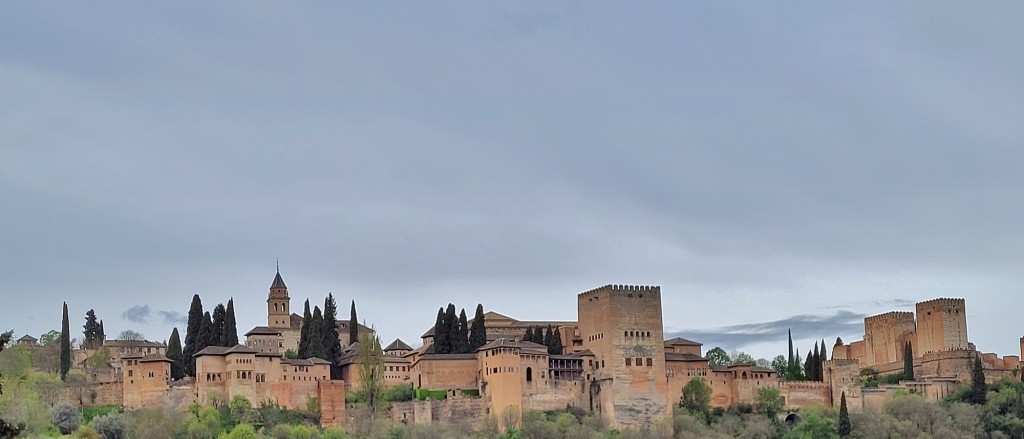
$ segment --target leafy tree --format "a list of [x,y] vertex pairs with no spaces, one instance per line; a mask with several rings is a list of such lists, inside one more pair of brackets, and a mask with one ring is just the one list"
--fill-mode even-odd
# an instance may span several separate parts
[[359,325],[357,317],[356,307],[353,299],[351,302],[350,310],[349,329],[349,343],[356,343],[359,339]]
[[50,330],[40,336],[39,342],[41,346],[54,346],[59,345],[60,339],[60,332],[56,330]]
[[167,358],[172,361],[171,368],[171,376],[172,380],[179,380],[184,377],[185,367],[185,360],[183,355],[179,332],[175,326],[168,340],[168,344],[166,354]]
[[324,356],[323,358],[331,362],[330,371],[330,378],[336,380],[341,380],[341,370],[340,365],[341,357],[341,350],[337,320],[337,305],[332,293],[329,293],[325,301],[323,320],[321,327],[321,342]]
[[60,375],[62,380],[66,380],[66,378],[71,366],[71,347],[69,327],[68,310],[66,302],[64,302],[63,307],[62,327],[60,341]]
[[50,410],[50,414],[53,425],[57,427],[61,434],[66,435],[70,434],[79,428],[81,421],[81,415],[75,408],[67,404],[61,404],[55,406]]
[[987,387],[980,355],[976,355],[971,376],[971,390],[968,396],[968,402],[972,404],[981,405],[985,404],[986,400]]
[[384,407],[383,395],[385,388],[383,354],[378,337],[373,332],[362,334],[359,340],[359,362],[360,380],[370,415],[371,421],[375,420],[378,411]]
[[705,357],[709,360],[709,365],[714,366],[727,366],[732,362],[725,350],[720,347],[714,347],[706,353]]
[[234,424],[239,424],[251,422],[252,418],[255,413],[252,404],[248,399],[241,395],[236,395],[231,400],[228,407],[230,415],[231,421]]
[[[15,424],[11,424],[0,417],[0,438],[5,439],[13,438],[19,436],[25,428],[25,423]],[[13,337],[13,331],[8,331],[0,334],[0,351],[1,353]],[[0,395],[3,395],[3,386],[2,379],[0,382]],[[0,370],[0,380],[2,377],[2,370]]]
[[233,303],[233,298],[230,297],[226,308],[226,315],[225,315],[223,332],[221,336],[223,342],[223,346],[232,347],[239,344],[237,329],[237,325]]
[[289,349],[285,351],[284,356],[285,358],[290,359],[299,359],[299,355],[298,354],[295,350]]
[[561,339],[560,331],[558,327],[555,327],[553,331],[552,336],[551,344],[549,347],[549,354],[554,355],[562,355],[563,351],[563,345]]
[[138,350],[142,342],[145,341],[145,335],[130,329],[125,329],[118,335],[117,339],[122,342],[122,345],[127,352]]
[[217,304],[212,313],[212,323],[209,344],[211,346],[225,346],[223,336],[225,332],[226,308],[223,304]]
[[307,299],[304,304],[304,308],[303,321],[300,330],[300,340],[297,354],[299,358],[309,358],[308,354],[310,341],[310,333],[312,329],[312,315],[309,304],[309,300]]
[[755,360],[751,355],[744,352],[734,352],[734,354],[730,356],[731,360],[730,364],[755,364]]
[[784,403],[784,399],[778,388],[772,387],[763,387],[758,390],[755,399],[755,407],[757,411],[771,418],[783,410]]
[[446,316],[444,308],[440,307],[438,312],[434,328],[434,340],[433,338],[434,353],[441,354],[448,353],[450,352],[449,333],[448,327],[446,325]]
[[785,356],[781,355],[777,355],[772,361],[770,367],[775,370],[780,377],[785,377],[786,375],[788,363]]
[[845,396],[845,392],[841,392],[841,400],[839,412],[838,431],[838,435],[841,437],[848,437],[852,431],[852,428],[846,400]]
[[786,439],[830,439],[838,437],[833,421],[814,412],[810,412],[783,437]]
[[455,341],[457,346],[455,350],[456,353],[466,353],[470,352],[468,336],[469,336],[469,332],[467,316],[465,310],[466,309],[461,309],[458,321],[458,327],[457,336]]
[[904,351],[904,365],[903,378],[907,380],[914,380],[915,378],[913,357],[912,346],[909,340],[905,342]]
[[700,378],[692,378],[683,388],[679,406],[692,415],[701,417],[706,421],[710,412],[710,407],[712,391],[711,387]]
[[322,338],[316,335],[322,333],[323,323],[323,316],[319,307],[315,306],[312,318],[311,330],[309,336],[310,342],[309,344],[306,358],[322,358],[324,354],[324,350]]
[[82,346],[83,349],[97,349],[101,347],[104,340],[94,309],[90,309],[86,314],[83,334],[84,336]]
[[246,424],[238,424],[228,433],[223,437],[227,439],[256,439],[259,437],[256,432],[253,426]]
[[126,425],[123,413],[112,412],[95,418],[91,421],[90,426],[105,439],[122,439],[126,438]]
[[188,314],[188,318],[186,330],[185,343],[183,350],[183,356],[185,363],[185,374],[189,376],[195,376],[195,358],[192,356],[199,351],[199,334],[204,314],[201,300],[198,294],[194,294]]
[[475,352],[480,347],[487,343],[485,320],[482,304],[478,304],[470,329],[469,342],[471,352]]

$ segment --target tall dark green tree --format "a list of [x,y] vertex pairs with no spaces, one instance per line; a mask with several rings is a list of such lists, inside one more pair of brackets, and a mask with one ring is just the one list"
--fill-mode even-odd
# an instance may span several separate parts
[[824,339],[822,339],[821,342],[821,348],[820,353],[821,361],[823,362],[828,361],[830,360],[827,354],[827,351],[825,345]]
[[819,347],[817,342],[815,342],[813,353],[813,372],[810,378],[813,381],[822,381],[821,373],[822,369]]
[[353,299],[351,302],[350,312],[349,327],[349,344],[355,343],[359,341],[359,325],[357,317],[356,307]]
[[845,392],[841,392],[841,402],[839,411],[838,428],[838,433],[840,437],[847,437],[853,432],[845,396]]
[[456,312],[455,307],[452,303],[449,303],[446,308],[445,315],[445,326],[448,333],[448,341],[449,345],[447,353],[458,353],[458,349],[460,348],[459,337],[459,331],[458,316]]
[[171,376],[172,380],[179,380],[183,378],[185,374],[184,368],[185,364],[179,332],[175,326],[168,340],[166,355],[166,357],[172,361],[171,368]]
[[904,363],[903,378],[906,380],[915,380],[914,366],[913,357],[912,345],[909,340],[905,342],[904,351]]
[[806,357],[805,356],[804,368],[805,374],[804,379],[813,380],[813,362],[814,360],[813,353],[810,349]]
[[528,326],[524,335],[522,339],[524,341],[533,342],[534,336],[533,328],[532,326]]
[[101,347],[104,341],[100,326],[94,310],[90,309],[86,314],[83,334],[84,336],[82,346],[83,349],[97,349]]
[[486,344],[487,340],[485,320],[482,304],[478,304],[473,321],[471,325],[469,339],[470,348],[471,352],[475,352],[477,349]]
[[201,320],[197,338],[196,352],[198,352],[213,344],[212,341],[214,340],[213,333],[213,324],[210,312],[205,312]]
[[550,354],[553,341],[553,331],[551,326],[549,325],[544,332],[543,345],[547,347]]
[[563,345],[561,339],[560,331],[558,327],[555,327],[552,334],[551,344],[549,347],[549,354],[554,355],[562,355]]
[[534,337],[532,341],[535,343],[546,346],[546,340],[545,342],[544,332],[543,328],[539,326],[534,326]]
[[791,330],[788,330],[788,359],[785,379],[795,381],[800,379],[800,362],[798,353],[794,352],[793,342],[791,332]]
[[185,340],[183,351],[186,366],[185,373],[189,376],[195,376],[195,358],[192,356],[199,351],[199,334],[204,315],[202,303],[199,295],[195,294],[192,299],[188,315]]
[[450,353],[449,332],[448,328],[446,325],[445,311],[443,307],[440,307],[435,321],[434,332],[434,340],[433,338],[434,353],[441,354]]
[[237,325],[233,303],[233,298],[230,297],[226,308],[226,313],[224,323],[224,328],[222,336],[223,346],[232,347],[239,344],[237,329]]
[[331,362],[330,373],[331,379],[340,380],[341,376],[340,360],[341,350],[337,320],[337,305],[332,293],[329,292],[325,302],[321,332],[322,347],[324,356],[322,358]]
[[99,332],[98,337],[100,342],[100,346],[102,346],[106,339],[105,336],[105,332],[103,322],[103,320],[99,320]]
[[322,341],[322,337],[317,335],[322,333],[323,323],[323,316],[319,307],[314,307],[311,328],[309,336],[310,341],[306,358],[310,358],[314,357],[318,358],[322,358],[324,354],[324,350]]
[[300,340],[298,348],[297,356],[304,359],[309,357],[310,332],[312,329],[312,315],[309,304],[309,300],[307,299],[304,304],[304,310],[302,327],[300,329]]
[[209,345],[214,346],[226,346],[223,337],[225,331],[226,307],[222,304],[217,304],[212,313],[212,324],[210,336]]
[[967,398],[969,403],[979,405],[984,405],[986,401],[988,388],[985,379],[983,367],[980,355],[976,355],[971,376],[971,388]]
[[469,353],[470,349],[468,337],[469,337],[468,319],[465,310],[461,309],[458,321],[458,328],[456,341],[457,347],[454,351],[457,353]]
[[60,338],[60,376],[62,380],[66,380],[69,371],[71,366],[71,348],[69,326],[68,308],[66,302],[64,302],[63,307],[62,326]]

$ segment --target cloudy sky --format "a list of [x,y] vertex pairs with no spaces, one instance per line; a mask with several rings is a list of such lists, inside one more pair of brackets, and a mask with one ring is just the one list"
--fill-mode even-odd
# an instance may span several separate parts
[[95,307],[110,336],[127,328],[164,341],[198,292],[208,308],[233,296],[241,332],[266,321],[265,302],[277,258],[296,307],[334,292],[344,313],[354,299],[362,319],[378,328],[386,344],[397,336],[415,345],[441,305],[485,308],[523,319],[575,320],[577,293],[608,283],[662,285],[666,333],[767,357],[784,352],[788,327],[803,350],[817,340],[861,338],[863,315],[913,308],[913,302],[938,297],[966,297],[970,338],[983,350],[1017,355],[1024,295],[1024,32],[1022,3],[839,2],[791,7],[755,2],[566,2],[356,3],[173,2],[168,4],[5,2],[0,8],[0,241],[0,329],[33,334],[59,328],[61,302],[67,300],[76,332],[87,309]]

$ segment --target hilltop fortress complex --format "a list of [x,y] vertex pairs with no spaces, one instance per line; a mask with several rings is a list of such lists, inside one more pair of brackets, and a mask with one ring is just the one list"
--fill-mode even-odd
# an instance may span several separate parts
[[[759,388],[778,388],[788,409],[811,405],[837,405],[843,391],[853,412],[881,405],[892,391],[904,388],[937,400],[949,394],[957,384],[969,380],[974,357],[981,355],[989,381],[1020,371],[1020,357],[980,354],[968,340],[964,299],[936,299],[916,304],[916,312],[893,312],[865,318],[864,339],[847,344],[838,339],[832,350],[832,358],[823,362],[824,381],[786,381],[772,369],[749,364],[713,367],[703,355],[701,343],[679,338],[665,340],[660,286],[608,285],[577,294],[577,321],[522,321],[494,312],[484,314],[488,342],[472,353],[444,354],[433,351],[434,328],[425,331],[419,349],[397,339],[382,350],[386,385],[410,385],[420,398],[410,402],[392,403],[387,413],[396,421],[426,423],[499,415],[510,409],[558,410],[570,407],[599,414],[615,427],[647,425],[671,418],[672,408],[680,399],[682,389],[691,380],[702,380],[712,388],[712,405],[722,407],[753,402]],[[323,424],[346,425],[345,393],[361,391],[359,344],[349,338],[348,322],[339,322],[342,380],[330,380],[329,361],[317,358],[290,360],[282,354],[298,346],[302,319],[292,312],[288,289],[278,271],[267,295],[267,326],[258,326],[247,332],[245,344],[232,347],[208,347],[195,354],[196,378],[173,382],[163,344],[147,342],[126,347],[113,340],[104,344],[112,359],[108,379],[98,381],[99,404],[119,404],[129,409],[151,406],[186,406],[192,402],[227,401],[240,394],[256,404],[267,400],[289,408],[304,408],[311,397],[318,398]],[[911,343],[916,380],[877,388],[861,388],[862,373],[901,373],[905,343]],[[557,327],[563,352],[549,353],[547,346],[521,340],[530,327]],[[83,351],[75,353],[78,368],[91,353]],[[360,325],[359,333],[372,333],[371,329]]]

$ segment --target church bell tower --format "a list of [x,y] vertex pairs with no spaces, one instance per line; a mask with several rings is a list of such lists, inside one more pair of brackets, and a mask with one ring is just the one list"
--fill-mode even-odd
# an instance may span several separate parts
[[277,272],[269,291],[269,295],[267,300],[268,308],[268,326],[272,328],[286,328],[290,327],[290,299],[287,288],[282,278],[278,267]]

